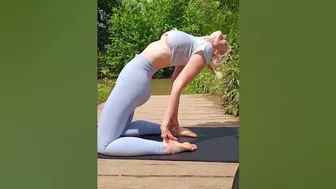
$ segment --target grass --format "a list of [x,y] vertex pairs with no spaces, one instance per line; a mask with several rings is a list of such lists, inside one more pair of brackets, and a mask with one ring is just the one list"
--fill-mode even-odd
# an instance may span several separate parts
[[102,103],[106,101],[110,93],[115,85],[115,81],[113,80],[103,79],[101,83],[100,81],[97,86],[97,95],[98,93],[97,102],[98,104]]

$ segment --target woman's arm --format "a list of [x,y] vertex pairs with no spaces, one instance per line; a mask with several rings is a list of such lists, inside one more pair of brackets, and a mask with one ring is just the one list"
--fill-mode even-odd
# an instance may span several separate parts
[[179,65],[181,66],[175,66],[174,73],[173,71],[172,78],[172,84],[173,84],[175,80],[181,72],[185,66],[183,65]]
[[[173,86],[174,82],[178,76],[184,68],[186,66],[182,65],[178,65],[180,66],[175,66],[174,73],[173,71],[172,78],[172,84]],[[177,120],[177,116],[176,116],[174,121],[178,122]],[[176,115],[178,115],[178,109],[176,112]]]
[[198,52],[191,56],[190,60],[189,61],[185,67],[181,72],[176,78],[173,83],[171,94],[169,99],[168,106],[165,113],[164,119],[162,125],[163,127],[167,127],[171,121],[177,118],[177,115],[180,97],[182,89],[187,86],[190,81],[191,81],[201,72],[205,65],[205,60],[203,56],[203,52]]

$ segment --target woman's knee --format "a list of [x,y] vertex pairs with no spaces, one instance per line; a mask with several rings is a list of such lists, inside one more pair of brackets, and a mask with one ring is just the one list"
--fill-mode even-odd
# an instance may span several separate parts
[[106,147],[102,145],[99,145],[98,143],[97,149],[98,153],[104,154]]
[[104,154],[105,151],[106,153],[106,148],[115,140],[117,139],[115,139],[110,141],[103,140],[100,138],[98,138],[97,149],[98,153]]

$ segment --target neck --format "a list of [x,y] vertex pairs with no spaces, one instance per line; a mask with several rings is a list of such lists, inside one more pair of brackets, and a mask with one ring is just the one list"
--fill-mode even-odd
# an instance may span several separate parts
[[214,50],[213,51],[213,57],[214,55],[215,47],[213,38],[212,38],[209,36],[203,36],[202,38],[211,44]]

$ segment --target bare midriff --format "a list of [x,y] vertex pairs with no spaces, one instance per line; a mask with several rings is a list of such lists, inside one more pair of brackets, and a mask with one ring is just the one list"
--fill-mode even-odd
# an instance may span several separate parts
[[170,66],[170,49],[166,35],[162,35],[161,39],[157,41],[153,42],[146,47],[141,54],[143,56],[149,60],[157,70]]

